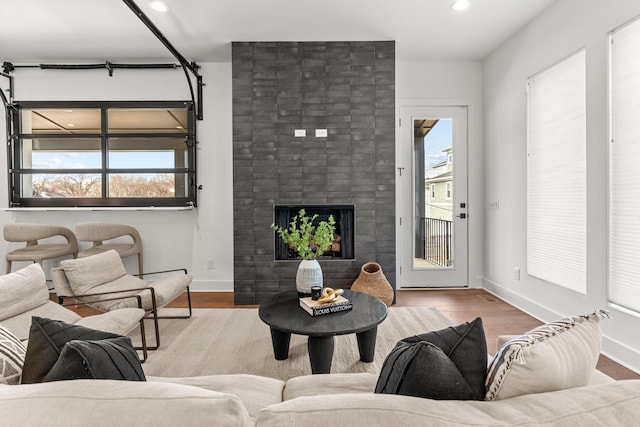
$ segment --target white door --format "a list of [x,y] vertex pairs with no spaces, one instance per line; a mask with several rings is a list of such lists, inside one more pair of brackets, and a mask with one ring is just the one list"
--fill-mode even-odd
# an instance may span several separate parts
[[468,285],[467,166],[467,106],[425,107],[400,107],[398,175],[400,207],[400,288],[456,287]]

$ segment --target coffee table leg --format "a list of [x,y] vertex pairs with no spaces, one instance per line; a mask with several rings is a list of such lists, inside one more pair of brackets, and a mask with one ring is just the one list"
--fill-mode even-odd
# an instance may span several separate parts
[[326,374],[330,373],[334,348],[334,341],[333,336],[317,337],[311,335],[308,339],[308,349],[311,365],[312,374]]
[[377,333],[377,326],[376,326],[366,331],[362,332],[356,334],[360,356],[360,360],[363,362],[373,362],[375,354],[375,349]]
[[286,332],[281,331],[273,328],[270,328],[274,353],[275,360],[286,360],[288,357],[289,349],[291,334]]

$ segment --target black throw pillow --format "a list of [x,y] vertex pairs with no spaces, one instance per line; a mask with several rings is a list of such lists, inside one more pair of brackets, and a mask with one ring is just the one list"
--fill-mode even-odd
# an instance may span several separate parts
[[52,368],[44,377],[42,382],[79,379],[101,379],[145,381],[145,376],[140,363],[139,358],[128,337],[120,336],[97,341],[88,341],[72,340],[65,344],[58,359]]
[[121,337],[115,334],[71,324],[61,321],[33,316],[24,363],[21,384],[40,383],[57,362],[63,349],[67,343],[73,340],[88,341],[97,341]]
[[384,363],[375,389],[375,393],[400,394],[442,400],[485,400],[485,381],[487,370],[487,353],[486,340],[481,319],[477,318],[472,322],[467,322],[460,325],[407,338],[400,341],[387,357]]

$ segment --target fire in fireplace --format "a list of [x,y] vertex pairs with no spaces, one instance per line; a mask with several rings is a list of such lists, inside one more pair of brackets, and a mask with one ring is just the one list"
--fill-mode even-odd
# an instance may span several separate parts
[[[316,224],[323,220],[327,220],[332,214],[336,223],[335,239],[330,249],[319,259],[323,260],[340,259],[355,259],[354,224],[354,205],[274,205],[274,224],[284,228],[287,228],[292,220],[298,213],[301,209],[305,209],[307,216],[319,215],[314,222]],[[282,241],[282,240],[275,232],[275,248],[274,252],[276,260],[293,260],[298,259],[295,251]]]

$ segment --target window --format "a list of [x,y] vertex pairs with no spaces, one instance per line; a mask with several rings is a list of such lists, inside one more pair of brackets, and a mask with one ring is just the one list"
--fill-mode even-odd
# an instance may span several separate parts
[[436,188],[435,184],[430,184],[431,199],[435,199],[436,195]]
[[527,268],[530,275],[584,294],[586,293],[586,76],[585,51],[581,50],[559,63],[531,77],[528,82],[528,111],[527,134],[528,138],[527,189]]
[[446,199],[449,200],[451,199],[452,195],[452,182],[446,182]]
[[609,302],[640,314],[640,262],[638,258],[640,251],[640,227],[638,215],[639,209],[640,169],[638,165],[640,158],[640,131],[637,125],[640,114],[640,58],[638,54],[640,47],[640,20],[636,20],[620,27],[610,33],[610,73],[610,107],[609,192],[609,213],[608,296]]
[[8,128],[13,130],[9,171],[11,207],[140,206],[196,206],[195,119],[192,102],[19,102],[16,109],[10,109]]

